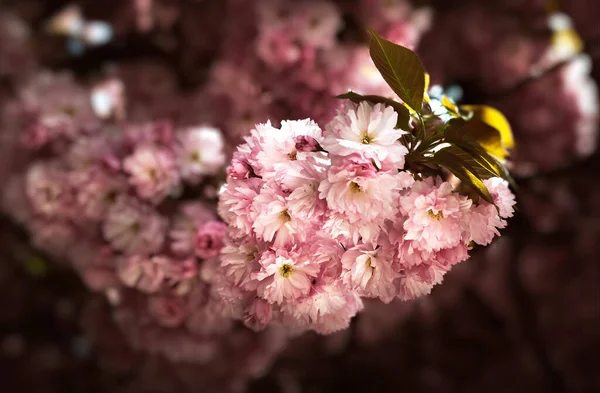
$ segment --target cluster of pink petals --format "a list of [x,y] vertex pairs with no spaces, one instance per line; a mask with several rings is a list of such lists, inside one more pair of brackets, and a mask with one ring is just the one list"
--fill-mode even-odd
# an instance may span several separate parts
[[[210,94],[201,96],[202,107],[210,107],[215,116],[215,124],[228,132],[236,146],[254,125],[269,120],[309,118],[324,124],[334,117],[338,102],[333,96],[350,89],[359,93],[389,96],[391,91],[371,61],[366,43],[366,27],[371,26],[384,36],[400,44],[414,48],[431,21],[431,13],[424,9],[414,9],[408,1],[400,0],[392,3],[381,0],[362,0],[352,3],[328,0],[301,0],[297,1],[275,0],[228,0],[227,4],[229,13],[221,42],[223,55],[213,64],[207,89]],[[353,32],[354,24],[348,24],[349,19],[355,21],[358,32]]]
[[[138,123],[119,118],[119,111],[96,112],[93,103],[95,95],[102,94],[107,108],[121,108],[120,94],[114,94],[116,83],[101,83],[89,89],[69,76],[43,73],[19,88],[19,96],[9,102],[2,114],[3,138],[0,153],[10,164],[10,172],[2,173],[1,210],[23,225],[31,234],[33,244],[47,255],[74,268],[91,289],[105,294],[111,303],[113,316],[132,347],[147,353],[159,353],[174,362],[205,363],[215,361],[226,363],[233,357],[241,364],[234,377],[243,379],[261,372],[285,341],[275,328],[253,337],[263,344],[250,345],[247,329],[236,325],[227,301],[218,296],[213,285],[217,256],[225,245],[226,226],[216,215],[213,185],[216,175],[224,172],[225,157],[223,137],[218,129],[205,126],[177,128],[164,121]],[[246,348],[233,349],[228,340],[240,340]]]
[[254,329],[264,328],[273,320],[298,331],[309,329],[325,334],[347,327],[351,318],[363,308],[361,297],[376,298],[388,303],[396,297],[406,300],[427,294],[452,266],[466,259],[472,243],[487,245],[506,225],[505,219],[513,215],[514,197],[504,179],[492,178],[485,181],[496,205],[481,201],[477,203],[454,190],[450,183],[434,177],[416,180],[420,175],[404,169],[404,158],[408,151],[399,138],[407,132],[395,128],[397,114],[392,108],[364,103],[347,105],[322,131],[312,120],[284,121],[279,129],[269,123],[257,125],[234,154],[228,173],[228,180],[220,194],[219,213],[227,224],[227,246],[223,250],[217,286],[221,295],[232,302],[235,315]]

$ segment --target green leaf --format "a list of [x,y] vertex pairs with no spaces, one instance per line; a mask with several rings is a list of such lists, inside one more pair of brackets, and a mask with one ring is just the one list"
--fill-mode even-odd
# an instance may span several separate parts
[[485,179],[491,177],[501,177],[508,181],[511,185],[515,185],[514,181],[507,171],[506,167],[485,149],[473,136],[478,133],[478,129],[482,128],[486,129],[490,127],[476,118],[468,121],[461,119],[451,119],[444,133],[444,141],[458,146],[469,153],[478,162],[481,167],[476,170],[480,178]]
[[372,60],[384,79],[390,87],[398,96],[405,103],[416,112],[420,114],[422,107],[426,82],[425,69],[419,57],[411,50],[384,39],[371,29],[372,37],[369,50]]
[[396,111],[398,115],[398,119],[395,127],[404,130],[409,130],[410,113],[408,109],[401,103],[388,98],[383,97],[374,95],[361,95],[350,91],[346,93],[336,96],[336,98],[343,99],[348,99],[353,102],[357,104],[364,101],[374,104],[380,103],[385,105],[390,106]]
[[479,163],[468,153],[459,147],[455,146],[449,146],[435,153],[433,161],[453,173],[456,177],[460,179],[462,183],[475,191],[485,200],[490,203],[494,204],[493,199],[484,183],[477,175],[477,171],[480,167]]
[[[515,145],[511,127],[505,116],[499,111],[493,107],[482,105],[464,105],[459,108],[463,111],[471,112],[474,118],[481,120],[482,122],[495,129],[500,134],[500,143],[504,149],[511,149]],[[504,158],[505,155],[499,158]]]

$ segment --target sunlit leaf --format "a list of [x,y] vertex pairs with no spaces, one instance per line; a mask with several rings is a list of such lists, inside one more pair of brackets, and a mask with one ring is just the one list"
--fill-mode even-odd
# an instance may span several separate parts
[[456,146],[450,146],[436,152],[433,158],[434,162],[445,168],[455,175],[466,186],[476,191],[478,195],[488,202],[494,204],[493,199],[484,183],[476,174],[480,166],[476,160],[467,152]]
[[510,149],[514,148],[514,140],[511,127],[505,116],[499,111],[493,107],[482,105],[481,106],[475,105],[464,105],[459,108],[463,111],[473,112],[473,118],[478,119],[495,129],[499,132],[502,145],[505,149]]
[[430,75],[427,73],[425,73],[425,77],[424,94],[424,98],[423,98],[426,103],[430,103],[430,98],[428,93],[430,85]]
[[514,186],[514,181],[510,176],[505,166],[494,157],[469,134],[469,127],[473,127],[472,121],[479,122],[478,120],[472,120],[467,122],[462,119],[452,119],[444,132],[444,140],[463,149],[467,152],[479,163],[480,167],[476,167],[476,172],[480,178],[485,179],[491,177],[502,177]]
[[371,29],[372,39],[370,45],[370,55],[375,65],[384,79],[393,91],[397,94],[399,98],[415,111],[420,113],[422,108],[426,79],[424,66],[418,56],[411,50],[384,39]]
[[380,103],[385,105],[390,106],[397,112],[398,116],[396,127],[405,130],[409,129],[410,114],[408,109],[401,103],[388,98],[383,97],[374,95],[361,95],[350,91],[350,92],[343,94],[337,96],[336,98],[343,99],[348,99],[355,103],[359,103],[365,101],[373,104]]

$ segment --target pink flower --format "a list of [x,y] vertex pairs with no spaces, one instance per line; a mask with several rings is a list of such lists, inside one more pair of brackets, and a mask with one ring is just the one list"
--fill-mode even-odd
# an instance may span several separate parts
[[204,259],[217,256],[223,247],[224,245],[224,239],[226,231],[226,225],[219,221],[210,221],[200,226],[196,233],[195,242],[195,252],[197,256]]
[[[369,221],[353,222],[347,215],[335,212],[329,212],[327,219],[324,222],[322,227],[323,231],[333,238],[341,242],[354,244],[358,244],[360,239],[364,242],[372,242],[376,240],[381,230],[380,222]],[[356,215],[352,218],[356,221]]]
[[493,238],[500,235],[500,234],[497,228],[503,228],[506,226],[506,222],[501,219],[495,206],[484,201],[478,205],[472,207],[468,218],[470,239],[476,243],[482,245],[486,245],[490,244]]
[[262,267],[260,271],[254,275],[260,281],[259,290],[261,297],[272,303],[281,304],[284,300],[292,301],[308,294],[311,288],[311,279],[317,275],[319,271],[319,265],[311,262],[308,256],[301,256],[298,252],[292,251],[288,252],[283,249],[278,249],[275,251],[266,251],[262,256],[259,261]]
[[181,204],[178,211],[172,221],[171,229],[169,231],[169,237],[171,241],[171,250],[178,255],[190,255],[194,252],[196,235],[199,228],[206,223],[210,221],[215,220],[216,216],[203,202],[186,202]]
[[266,125],[257,125],[256,131],[261,137],[261,149],[256,156],[256,158],[262,170],[260,173],[263,177],[267,174],[277,169],[288,162],[298,160],[303,160],[307,153],[296,150],[297,137],[309,137],[318,142],[322,139],[322,132],[318,125],[313,121],[309,119],[304,120],[288,121],[282,121],[280,129],[273,128],[268,122]]
[[295,144],[295,149],[300,152],[312,152],[323,151],[323,150],[318,141],[314,137],[303,135],[299,135],[294,138]]
[[448,269],[440,269],[434,266],[430,266],[426,267],[418,267],[406,270],[401,273],[398,285],[398,297],[402,300],[411,300],[431,293],[433,286],[442,282],[443,277],[447,270]]
[[164,241],[166,229],[166,222],[164,218],[159,215],[147,206],[140,204],[136,201],[122,196],[116,203],[109,208],[106,219],[103,225],[102,230],[104,237],[114,249],[121,251],[128,255],[140,253],[146,255],[156,252],[162,247]]
[[173,259],[169,258],[165,268],[166,283],[170,289],[170,292],[176,295],[181,296],[188,294],[194,287],[199,276],[198,263],[195,258],[188,258],[183,260]]
[[358,295],[354,292],[349,292],[339,281],[329,283],[325,282],[315,285],[313,290],[310,295],[297,302],[284,304],[281,309],[285,317],[290,318],[294,324],[313,329],[322,334],[328,334],[348,327],[351,319],[362,307],[362,303]]
[[341,259],[343,270],[342,277],[344,284],[348,285],[351,289],[356,290],[359,295],[369,297],[378,297],[386,303],[390,302],[396,295],[396,289],[393,283],[397,276],[392,267],[392,262],[393,254],[379,247],[375,248],[371,246],[359,246],[350,249],[344,253]]
[[180,180],[172,154],[168,151],[164,149],[150,145],[142,145],[136,149],[132,155],[125,159],[123,166],[124,170],[131,175],[129,181],[135,188],[139,196],[154,203],[159,203],[166,197],[176,192],[180,184]]
[[236,151],[232,160],[230,164],[227,168],[227,173],[229,178],[234,179],[245,179],[249,178],[253,176],[253,170],[251,166],[245,158],[241,158],[235,157],[240,154]]
[[373,162],[357,154],[347,156],[336,159],[328,170],[327,177],[319,186],[320,197],[326,199],[328,207],[333,211],[345,215],[351,223],[377,223],[394,215],[396,194],[403,184],[399,184],[399,175],[393,171],[387,172],[378,170]]
[[173,328],[181,325],[186,317],[186,309],[184,299],[176,296],[151,296],[148,301],[148,310],[150,315],[153,316],[157,323],[164,327]]
[[468,250],[468,246],[465,244],[460,244],[455,247],[441,250],[435,255],[432,258],[432,260],[436,266],[442,267],[448,270],[453,266],[468,259],[469,257]]
[[403,239],[415,242],[414,246],[429,252],[453,247],[461,243],[465,219],[465,215],[472,203],[470,199],[453,192],[451,184],[447,182],[435,182],[433,178],[429,178],[424,181],[416,182],[408,195],[400,196],[400,204],[402,209],[408,216],[404,223],[405,235]]
[[221,218],[229,225],[240,230],[241,234],[251,234],[253,231],[253,218],[255,215],[253,211],[253,200],[257,197],[261,184],[261,180],[257,178],[251,178],[244,180],[231,180],[224,185],[220,193],[218,211]]
[[364,95],[371,94],[380,95],[386,97],[394,97],[395,94],[387,84],[377,69],[372,60],[369,53],[368,47],[362,46],[352,50],[351,55],[351,59],[346,76],[347,81],[343,89],[351,90]]
[[67,159],[70,166],[75,169],[83,169],[102,164],[107,160],[113,159],[114,157],[111,153],[112,148],[110,139],[102,135],[93,135],[91,136],[81,137],[75,140],[73,144],[71,145],[67,154]]
[[255,331],[259,331],[264,330],[271,321],[272,317],[272,306],[268,302],[260,298],[256,298],[250,302],[250,304],[244,309],[243,316],[243,321],[245,325]]
[[149,258],[138,255],[119,259],[117,263],[117,273],[122,282],[129,287],[134,287],[145,293],[154,293],[160,290],[166,278],[169,259],[162,257],[155,257]]
[[71,196],[68,179],[65,172],[61,171],[58,166],[50,163],[44,163],[40,162],[31,166],[27,171],[25,184],[27,196],[32,206],[33,210],[40,214],[58,216],[67,214],[70,203]]
[[223,248],[221,255],[221,264],[224,270],[224,274],[228,281],[234,285],[246,290],[251,291],[256,290],[258,282],[254,277],[257,272],[262,268],[258,261],[266,247],[264,243],[257,241],[251,237],[241,238],[238,242],[231,242]]
[[45,142],[49,142],[59,137],[73,138],[81,130],[99,125],[89,101],[89,92],[76,83],[71,75],[66,73],[60,74],[41,73],[21,91],[21,99],[25,105],[39,115],[36,124],[46,130],[47,134]]
[[82,217],[94,221],[101,221],[104,217],[109,207],[114,204],[118,197],[126,192],[128,186],[126,180],[116,175],[111,176],[99,167],[94,167],[89,169],[71,173],[71,178],[76,194],[76,204]]
[[302,161],[293,161],[288,163],[277,176],[276,182],[285,193],[290,195],[286,197],[288,207],[292,215],[302,220],[315,220],[324,214],[326,207],[326,202],[320,198],[318,189],[321,182],[325,179],[326,175],[325,167],[316,160],[311,157],[307,157],[307,159]]
[[315,1],[297,5],[299,9],[297,13],[294,29],[299,35],[299,39],[306,45],[317,48],[329,48],[333,47],[337,39],[336,35],[342,26],[342,22],[340,12],[335,5],[329,2],[313,2]]
[[252,209],[254,222],[252,227],[256,236],[268,242],[273,241],[276,247],[298,241],[303,241],[306,237],[306,227],[299,218],[292,216],[285,197],[272,188],[267,186],[261,190],[260,194],[254,198]]
[[366,102],[361,102],[358,106],[351,104],[346,107],[345,113],[340,111],[337,115],[327,126],[325,130],[325,138],[322,145],[330,153],[344,156],[359,152],[364,152],[373,156],[378,163],[388,160],[401,170],[404,165],[404,158],[409,150],[397,140],[407,132],[395,128],[397,120],[397,113],[390,107],[379,104],[373,106]]
[[363,310],[363,303],[359,295],[355,292],[345,292],[344,297],[345,302],[344,307],[336,312],[322,313],[320,319],[314,328],[317,333],[324,334],[330,334],[340,330],[348,328],[350,325],[350,320],[359,312]]
[[225,156],[223,151],[224,145],[223,137],[220,131],[214,128],[206,127],[200,127],[181,131],[178,135],[178,143],[176,153],[179,168],[183,179],[192,183],[198,183],[203,176],[214,174],[225,165]]
[[499,177],[493,177],[483,181],[492,196],[502,218],[507,218],[512,217],[514,212],[515,198],[514,194],[510,191],[508,182]]
[[301,50],[294,41],[293,37],[285,27],[285,26],[279,27],[271,27],[262,29],[257,40],[256,49],[258,57],[268,65],[276,69],[291,65],[300,60],[301,54]]

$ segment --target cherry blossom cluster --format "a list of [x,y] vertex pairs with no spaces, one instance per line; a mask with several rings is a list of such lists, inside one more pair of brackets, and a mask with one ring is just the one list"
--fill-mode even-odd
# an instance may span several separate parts
[[159,354],[176,363],[206,364],[212,362],[228,363],[235,359],[240,364],[236,372],[229,374],[231,383],[241,383],[264,370],[285,342],[281,332],[275,328],[253,336],[231,318],[230,305],[218,296],[211,284],[217,256],[224,244],[225,224],[217,217],[215,200],[219,173],[223,172],[225,161],[223,137],[217,129],[207,126],[176,128],[168,121],[132,122],[126,120],[123,83],[113,78],[88,87],[79,83],[69,75],[44,72],[39,74],[19,89],[19,96],[8,102],[2,114],[2,143],[0,150],[3,162],[1,200],[1,210],[27,229],[34,246],[54,260],[76,270],[90,289],[104,294],[112,305],[111,314],[132,349],[148,354]]
[[452,183],[437,176],[425,177],[404,167],[408,148],[399,141],[408,132],[395,128],[398,114],[390,107],[363,102],[345,106],[323,130],[312,120],[283,121],[279,129],[268,123],[258,124],[234,155],[228,170],[228,180],[220,194],[219,213],[228,225],[228,241],[222,255],[220,293],[237,305],[237,315],[250,327],[260,329],[273,320],[298,330],[312,329],[325,334],[347,327],[351,318],[363,308],[361,297],[377,298],[387,303],[397,297],[406,300],[428,294],[452,266],[467,259],[472,244],[488,245],[513,213],[514,197],[505,181],[499,178],[484,180],[496,205],[481,200],[477,202],[456,191]]
[[[214,123],[225,129],[234,143],[238,144],[254,124],[268,120],[277,121],[288,118],[311,118],[324,123],[334,117],[338,102],[333,97],[341,91],[353,90],[360,93],[390,96],[392,92],[370,60],[365,30],[370,25],[387,38],[413,49],[431,21],[431,10],[424,8],[415,9],[406,1],[360,0],[355,2],[302,0],[298,1],[272,0],[265,1],[247,0],[229,0],[225,31],[222,43],[221,55],[211,68],[206,94],[201,95],[202,105],[210,107],[215,115]],[[345,20],[354,20],[358,26],[349,25]]]

